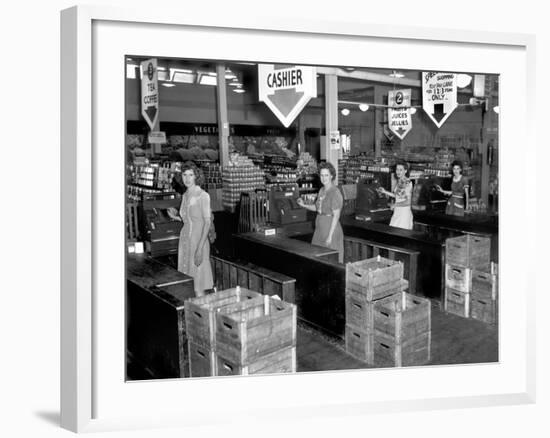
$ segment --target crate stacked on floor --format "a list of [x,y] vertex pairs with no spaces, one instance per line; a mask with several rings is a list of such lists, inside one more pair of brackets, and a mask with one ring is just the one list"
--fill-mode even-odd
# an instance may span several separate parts
[[489,323],[496,323],[498,309],[497,282],[497,265],[490,261],[490,237],[467,234],[466,235],[446,239],[445,288],[444,307],[445,311],[467,318],[471,317]]
[[429,300],[406,293],[407,282],[403,278],[403,263],[378,256],[374,258],[346,264],[346,322],[345,339],[346,349],[351,355],[372,365],[383,366],[400,366],[421,365],[427,363],[430,359],[431,333],[431,309]]
[[262,169],[254,164],[248,157],[232,154],[230,164],[222,168],[222,178],[223,182],[222,197],[222,201],[224,209],[234,212],[239,201],[241,192],[246,192],[258,189],[265,189],[265,182],[264,173]]
[[189,352],[191,377],[258,374],[292,372],[296,372],[296,306],[237,286],[238,287],[202,297],[193,298],[185,302],[186,325]]

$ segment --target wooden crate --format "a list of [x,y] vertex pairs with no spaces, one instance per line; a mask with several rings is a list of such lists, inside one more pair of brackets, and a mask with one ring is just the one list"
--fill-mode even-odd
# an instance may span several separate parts
[[401,292],[388,297],[374,302],[373,309],[373,319],[374,329],[394,338],[396,343],[400,344],[431,331],[431,304],[429,300],[421,297],[414,296],[405,292]]
[[296,346],[296,306],[264,295],[264,296],[219,308],[216,315],[216,337],[215,346],[217,354],[227,360],[242,366],[251,364],[263,356],[286,347]]
[[490,324],[495,324],[498,320],[498,301],[496,300],[479,298],[472,295],[470,305],[470,317],[481,321]]
[[386,333],[375,329],[373,335],[373,350],[374,364],[378,366],[392,366],[396,367],[407,366],[424,365],[430,361],[431,347],[431,331],[425,332],[404,341],[398,341],[397,338]]
[[346,325],[345,330],[345,344],[346,352],[352,356],[369,364],[373,364],[374,357],[373,356],[373,330],[365,331],[349,325]]
[[363,292],[369,301],[375,300],[389,295],[388,291],[390,291],[396,287],[403,277],[403,263],[398,261],[392,260],[379,256],[377,257],[356,262],[346,264],[346,288],[358,292]]
[[477,269],[490,265],[490,237],[486,237],[469,234],[465,235],[446,239],[446,263],[450,265],[459,266],[470,268],[476,267]]
[[216,355],[214,350],[190,341],[188,341],[190,377],[200,377],[217,376]]
[[472,269],[460,266],[445,264],[445,286],[452,289],[463,292],[471,292],[472,288]]
[[[346,324],[361,330],[365,331],[373,328],[373,305],[380,300],[372,301],[368,300],[365,294],[351,290],[346,290],[345,298],[346,310]],[[397,286],[390,292],[393,295],[398,294],[407,289],[409,283],[405,280],[401,280]]]
[[219,308],[234,303],[253,299],[262,296],[258,293],[244,288],[237,287],[212,294],[186,300],[184,304],[187,336],[193,343],[211,349],[215,347],[216,320],[215,315]]
[[468,318],[470,315],[470,293],[456,290],[451,288],[446,287],[445,290],[444,306],[444,310],[449,313]]
[[224,358],[222,355],[218,354],[216,358],[216,375],[220,376],[239,375],[264,374],[285,373],[291,373],[296,372],[296,347],[287,347],[258,358],[257,360],[246,365],[242,365],[232,360]]
[[497,279],[497,275],[490,272],[479,271],[474,269],[472,272],[472,298],[489,301],[493,301],[497,299],[498,285]]

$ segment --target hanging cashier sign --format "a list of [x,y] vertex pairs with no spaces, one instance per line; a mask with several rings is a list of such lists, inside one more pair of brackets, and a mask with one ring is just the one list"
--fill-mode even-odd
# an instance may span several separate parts
[[265,103],[283,124],[286,128],[290,125],[312,97],[317,97],[317,92],[316,71],[315,67],[291,65],[263,64],[258,64],[259,100]]

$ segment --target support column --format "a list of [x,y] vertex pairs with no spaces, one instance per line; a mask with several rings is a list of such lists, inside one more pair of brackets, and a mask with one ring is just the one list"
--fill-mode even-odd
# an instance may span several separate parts
[[219,64],[216,66],[217,80],[217,86],[216,90],[217,94],[217,111],[219,143],[219,151],[220,165],[223,166],[227,165],[229,161],[229,154],[228,150],[229,140],[229,128],[227,102],[227,94],[225,76],[225,64]]
[[[331,150],[330,145],[330,135],[331,131],[338,131],[338,77],[334,74],[327,74],[325,77],[325,133],[324,142],[321,142],[321,158],[324,158],[334,166],[338,173],[338,160],[339,150]],[[336,180],[338,180],[338,174]]]
[[383,107],[375,106],[378,105],[382,105],[385,103],[383,101],[384,93],[382,89],[379,85],[374,85],[374,104],[375,102],[374,111],[374,145],[375,157],[379,158],[381,155],[382,142],[384,138],[384,129],[383,125],[384,119],[384,111],[387,110]]

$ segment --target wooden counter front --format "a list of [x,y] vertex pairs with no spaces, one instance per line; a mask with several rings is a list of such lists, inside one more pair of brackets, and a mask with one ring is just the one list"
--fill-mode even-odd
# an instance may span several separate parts
[[185,332],[184,300],[195,296],[192,278],[143,254],[127,254],[126,324],[127,330],[126,346],[132,361],[150,374],[152,378],[175,378],[189,376],[188,364],[187,339]]

